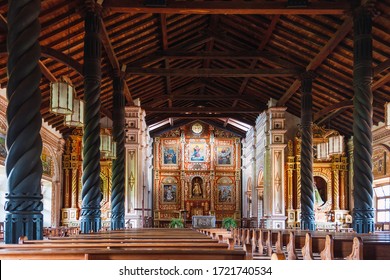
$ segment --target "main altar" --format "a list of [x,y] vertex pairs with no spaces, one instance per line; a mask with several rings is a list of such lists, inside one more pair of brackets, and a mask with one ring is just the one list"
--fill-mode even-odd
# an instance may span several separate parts
[[181,218],[187,221],[191,221],[193,216],[215,216],[216,221],[220,221],[225,217],[239,218],[241,214],[241,155],[240,138],[232,133],[214,127],[200,121],[196,121],[189,124],[167,132],[154,138],[154,195],[153,199],[154,219],[154,227],[167,227],[171,218]]

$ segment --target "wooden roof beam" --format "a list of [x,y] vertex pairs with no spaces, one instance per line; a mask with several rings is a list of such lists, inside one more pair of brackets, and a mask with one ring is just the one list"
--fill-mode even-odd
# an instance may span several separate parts
[[[226,113],[260,113],[264,110],[262,109],[244,108],[239,108],[217,107],[180,107],[164,108],[160,108],[144,107],[143,109],[148,113],[176,113],[187,114],[200,113],[209,114],[210,118],[213,114]],[[216,115],[214,115],[218,117],[220,116]],[[185,116],[184,114],[183,117]]]
[[220,69],[200,68],[194,69],[182,68],[184,69],[178,68],[165,69],[163,68],[146,68],[128,67],[126,71],[127,74],[146,76],[171,76],[212,77],[280,77],[295,76],[299,75],[301,71],[294,69],[282,69],[278,68],[258,69]]
[[373,83],[372,86],[372,91],[374,91],[381,87],[389,82],[390,82],[390,72],[388,73],[378,80]]
[[[168,42],[167,29],[167,25],[166,14],[161,14],[160,17],[160,22],[162,41],[162,47],[164,51],[168,49]],[[165,78],[166,86],[166,92],[169,96],[172,93],[171,80],[170,76],[166,76]],[[169,60],[165,59],[165,68],[169,70],[170,66]],[[168,105],[171,109],[172,105],[172,100],[170,99],[168,99]]]
[[[276,26],[276,25],[280,18],[280,15],[274,15],[272,19],[270,24],[267,29],[267,30],[264,35],[262,41],[259,46],[258,49],[260,51],[264,50],[265,46],[267,45]],[[249,81],[249,77],[246,77],[242,82],[239,89],[239,95],[243,94],[247,86]],[[253,69],[256,67],[258,60],[254,59],[251,63],[249,67],[249,69]],[[234,100],[233,107],[237,106],[238,101],[237,99],[235,102]]]
[[167,0],[167,4],[166,7],[153,7],[144,5],[144,1],[140,0],[126,1],[128,0],[105,0],[102,6],[109,9],[115,13],[153,13],[176,14],[265,14],[273,15],[278,14],[285,15],[296,14],[317,15],[321,14],[336,15],[344,14],[351,9],[350,1],[339,1],[330,3],[327,1],[318,1],[310,3],[307,7],[287,7],[287,1],[280,2],[272,1],[230,1],[181,1]]
[[314,114],[313,121],[315,122],[328,114],[333,111],[345,108],[353,107],[353,100],[343,100],[343,101],[336,103],[330,106],[325,107],[325,108],[318,112]]
[[[106,27],[102,18],[100,19],[101,35],[102,43],[105,49],[110,62],[113,69],[119,73],[121,73],[121,67],[110,40]],[[124,80],[124,94],[126,99],[126,103],[129,105],[134,105],[134,104],[130,91],[126,82],[126,80]]]
[[[334,35],[324,46],[320,51],[312,60],[306,68],[306,71],[313,71],[317,69],[323,62],[333,51],[348,34],[351,30],[353,25],[353,21],[351,17],[352,16],[348,16],[336,33]],[[297,78],[290,87],[282,96],[278,101],[276,106],[284,106],[291,97],[299,88],[301,83]]]

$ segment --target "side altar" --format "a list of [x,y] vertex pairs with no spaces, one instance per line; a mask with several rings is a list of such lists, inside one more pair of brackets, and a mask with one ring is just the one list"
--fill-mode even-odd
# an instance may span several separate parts
[[[315,197],[314,207],[316,227],[320,230],[334,229],[339,226],[343,225],[347,226],[352,223],[348,208],[348,200],[346,183],[348,168],[347,158],[345,155],[345,145],[343,137],[337,131],[320,127],[314,124],[313,127],[313,186]],[[287,227],[300,227],[301,202],[301,185],[300,172],[301,164],[300,159],[301,137],[300,130],[296,135],[294,143],[291,139],[288,143],[287,170],[288,179],[286,180],[287,198]]]

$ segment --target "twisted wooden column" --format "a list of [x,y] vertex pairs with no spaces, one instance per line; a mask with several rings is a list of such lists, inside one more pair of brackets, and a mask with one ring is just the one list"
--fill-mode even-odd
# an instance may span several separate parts
[[100,62],[101,55],[100,24],[99,26],[100,15],[92,11],[87,11],[85,18],[84,60],[84,89],[85,109],[84,122],[85,124],[83,138],[84,143],[83,150],[83,173],[82,180],[83,184],[82,193],[82,201],[80,225],[82,233],[97,232],[101,227],[101,216],[100,203],[102,198],[102,194],[100,188],[100,109],[101,105],[100,98],[101,70]]
[[302,75],[301,88],[302,93],[301,114],[302,139],[301,146],[301,229],[315,230],[314,205],[313,171],[312,123],[312,81],[314,77],[313,73],[307,72]]
[[40,0],[28,0],[20,1],[10,0],[8,11],[8,24],[9,30],[7,40],[7,47],[9,55],[7,68],[9,75],[7,90],[7,97],[9,102],[7,110],[7,117],[8,127],[6,143],[8,152],[5,165],[6,169],[8,191],[6,195],[5,209],[6,213],[5,222],[5,243],[18,243],[19,236],[25,236],[29,239],[43,239],[43,216],[41,212],[43,208],[41,189],[42,165],[41,159],[42,143],[40,132],[42,119],[40,114],[41,96],[39,87],[41,72],[38,63],[41,53],[38,39],[40,32],[40,24],[38,18],[40,11]]
[[124,145],[125,141],[124,123],[125,115],[125,100],[123,92],[123,79],[116,76],[113,80],[114,97],[113,102],[114,109],[113,112],[113,138],[116,143],[117,151],[116,159],[113,161],[112,172],[112,182],[111,205],[111,228],[112,230],[124,228],[125,212],[125,204],[124,206],[125,198],[125,149]]
[[353,101],[354,105],[353,141],[354,147],[353,158],[354,156],[353,169],[354,175],[353,179],[354,189],[354,220],[353,224],[354,230],[358,233],[366,233],[374,231],[373,189],[372,185],[373,181],[372,166],[372,133],[373,97],[371,88],[372,80],[372,21],[370,12],[366,9],[360,7],[354,16],[354,93]]

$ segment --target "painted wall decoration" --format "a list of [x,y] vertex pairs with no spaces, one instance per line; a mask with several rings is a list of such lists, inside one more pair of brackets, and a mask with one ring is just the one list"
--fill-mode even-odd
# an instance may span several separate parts
[[218,188],[218,202],[224,203],[225,202],[229,203],[232,202],[233,202],[232,195],[232,186],[219,185]]
[[163,199],[162,199],[164,203],[176,203],[177,195],[177,186],[172,184],[164,184],[163,187]]
[[192,143],[190,144],[189,145],[189,153],[190,161],[193,162],[204,162],[206,157],[206,145],[202,143]]
[[220,146],[218,147],[217,148],[217,164],[220,165],[232,165],[233,156],[232,153],[233,149],[232,146]]
[[6,158],[7,154],[5,143],[5,141],[6,135],[4,133],[0,132],[0,156]]
[[52,176],[52,157],[48,155],[43,153],[41,156],[43,172],[43,174],[50,176]]

